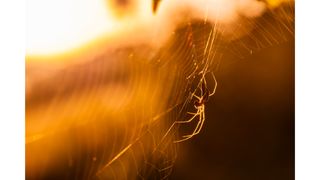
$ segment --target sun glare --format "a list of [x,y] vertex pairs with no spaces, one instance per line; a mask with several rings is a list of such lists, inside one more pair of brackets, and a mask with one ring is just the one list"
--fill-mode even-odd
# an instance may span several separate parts
[[43,55],[54,54],[64,52],[77,47],[97,37],[113,30],[116,26],[116,21],[108,12],[106,4],[103,0],[29,0],[27,3],[27,40],[26,51],[27,55]]

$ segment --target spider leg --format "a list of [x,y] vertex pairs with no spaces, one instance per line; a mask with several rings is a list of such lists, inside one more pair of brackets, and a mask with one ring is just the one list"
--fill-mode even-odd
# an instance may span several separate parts
[[205,108],[204,106],[201,114],[200,119],[197,125],[197,126],[194,131],[191,135],[186,135],[182,137],[189,137],[189,136],[191,137],[196,135],[199,134],[203,126],[205,119],[205,113],[204,108]]
[[183,121],[175,121],[170,127],[165,134],[162,139],[164,139],[169,133],[173,127],[177,124],[181,124],[188,123],[194,120],[194,118],[195,118],[200,115],[200,112],[198,108],[198,111],[195,113],[191,113],[193,114],[193,118],[192,116],[189,120]]
[[183,137],[183,138],[179,140],[174,141],[174,143],[177,143],[185,141],[192,138],[193,136],[197,135],[200,131],[204,122],[204,121],[205,120],[200,117],[196,127],[192,134],[188,135],[181,136]]
[[199,134],[199,133],[201,130],[203,126],[205,119],[205,117],[204,106],[203,106],[199,116],[199,123],[198,121],[197,125],[192,134],[188,135],[184,135],[183,137],[192,137],[198,134]]
[[205,118],[205,107],[204,105],[202,115],[202,119],[201,124],[197,132],[195,132],[195,135],[199,133],[201,130],[204,124]]
[[194,94],[191,95],[193,96],[199,100],[200,102],[201,98],[200,97]]
[[179,143],[187,140],[193,137],[194,136],[189,136],[187,137],[186,137],[182,139],[174,141],[174,143]]
[[187,112],[187,113],[192,115],[196,115],[198,113]]
[[198,121],[197,125],[192,134],[181,136],[184,138],[179,140],[174,141],[174,143],[177,143],[188,140],[189,139],[198,134],[201,130],[204,123],[205,118],[204,115],[204,104],[203,107],[199,108],[199,123]]
[[202,114],[204,113],[200,112],[199,116],[199,120],[196,127],[195,128],[192,133],[193,134],[187,135],[182,136],[185,137],[193,136],[195,132],[197,132],[202,121]]
[[214,89],[213,89],[212,93],[209,94],[209,96],[211,96],[215,94],[217,86],[218,85],[217,82],[215,75],[212,73],[211,73],[215,83]]
[[176,123],[177,124],[189,123],[189,122],[193,121],[194,118],[200,115],[200,110],[199,110],[195,113],[191,113],[193,114],[193,118],[192,116],[189,120],[183,121],[175,121],[174,124]]

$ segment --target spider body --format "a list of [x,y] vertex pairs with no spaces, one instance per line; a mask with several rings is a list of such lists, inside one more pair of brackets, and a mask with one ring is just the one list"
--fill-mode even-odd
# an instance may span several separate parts
[[201,92],[203,95],[199,98],[198,96],[198,99],[194,101],[194,105],[196,109],[203,105],[207,102],[208,102],[210,96],[209,92],[210,93],[206,85],[205,84],[207,83],[202,82],[201,85]]

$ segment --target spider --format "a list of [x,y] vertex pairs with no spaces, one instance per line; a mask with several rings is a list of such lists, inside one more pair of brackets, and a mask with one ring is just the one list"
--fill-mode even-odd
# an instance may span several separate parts
[[202,80],[201,81],[200,96],[195,95],[195,93],[192,94],[192,97],[195,97],[196,99],[194,102],[194,106],[197,111],[195,113],[193,112],[187,112],[187,113],[192,115],[193,116],[189,119],[184,121],[175,121],[171,126],[167,132],[166,134],[166,136],[171,129],[172,129],[175,124],[184,124],[192,122],[197,117],[199,117],[198,120],[196,127],[191,134],[182,136],[183,138],[179,140],[174,141],[174,143],[176,143],[184,141],[189,139],[198,134],[201,130],[203,126],[205,119],[205,103],[208,102],[209,98],[210,97],[215,94],[215,93],[217,86],[217,82],[215,77],[213,73],[211,73],[214,81],[215,83],[215,85],[212,92],[210,92],[207,86],[207,83],[204,76]]

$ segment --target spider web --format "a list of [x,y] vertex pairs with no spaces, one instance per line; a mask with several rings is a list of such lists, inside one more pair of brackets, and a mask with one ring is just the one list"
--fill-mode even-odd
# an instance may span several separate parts
[[[216,30],[220,28],[218,23],[212,24],[207,23],[205,19],[196,21],[189,21],[182,29],[178,29],[169,44],[165,46],[167,48],[161,50],[159,55],[156,56],[157,62],[161,63],[166,58],[165,66],[171,66],[166,63],[174,61],[181,65],[184,64],[181,74],[184,75],[174,79],[183,79],[187,82],[182,87],[177,83],[180,88],[173,88],[170,99],[173,101],[167,103],[175,108],[175,112],[171,111],[174,108],[169,108],[166,112],[170,111],[175,116],[165,118],[161,121],[169,120],[168,126],[166,126],[167,131],[160,132],[160,138],[153,138],[152,143],[145,143],[153,145],[149,149],[154,149],[151,153],[158,152],[158,148],[168,148],[167,151],[161,150],[157,153],[151,156],[158,157],[164,154],[169,155],[164,157],[169,164],[159,162],[159,160],[149,160],[145,158],[145,166],[141,166],[144,170],[148,169],[152,169],[153,173],[138,173],[138,177],[143,179],[152,177],[156,179],[166,179],[171,172],[177,153],[176,146],[173,142],[180,138],[181,130],[184,134],[190,132],[194,126],[189,124],[185,127],[176,126],[173,130],[170,126],[181,119],[186,120],[191,119],[186,112],[190,112],[194,111],[193,102],[193,95],[198,93],[202,81],[206,78],[205,74],[218,70],[222,57],[226,53],[231,53],[243,58],[262,48],[265,48],[286,41],[293,35],[294,9],[293,4],[289,3],[279,8],[270,10],[261,17],[254,19],[243,19],[242,24],[238,24],[238,26],[243,26],[243,24],[249,24],[253,26],[250,33],[243,38],[227,41],[223,41],[223,36]],[[177,96],[174,91],[180,91],[184,89],[182,99],[173,99]],[[140,148],[137,152],[145,152],[139,140]],[[124,161],[118,157],[112,161],[119,160],[119,164]],[[214,85],[212,81],[209,85],[212,89]],[[148,134],[152,136],[151,130],[147,130]],[[138,168],[133,172],[142,172]],[[233,35],[237,37],[237,29]],[[114,179],[123,179],[121,176]],[[123,157],[126,161],[129,157]],[[174,149],[174,154],[170,149]],[[239,28],[236,24],[235,29]],[[154,127],[159,129],[159,126]],[[135,154],[130,157],[135,157]],[[121,174],[128,171],[123,171]]]
[[[177,128],[169,132],[168,130],[174,121],[181,119],[185,119],[189,118],[186,111],[194,106],[190,103],[194,94],[200,85],[200,81],[216,62],[210,60],[217,56],[213,42],[216,42],[216,27],[208,24],[203,27],[203,22],[198,22],[194,23],[189,23],[184,27],[176,31],[171,40],[162,50],[149,61],[156,67],[164,70],[160,76],[168,75],[175,80],[167,95],[159,96],[168,98],[165,106],[169,108],[158,114],[142,125],[142,131],[135,140],[122,148],[119,153],[100,169],[96,174],[102,179],[131,179],[133,176],[142,179],[147,178],[164,179],[168,178],[172,170],[177,154],[177,144],[173,143],[177,135]],[[205,52],[197,47],[206,47]],[[167,71],[172,68],[175,72]],[[202,32],[206,32],[204,37]]]
[[[244,24],[249,24],[253,26],[248,34],[241,38],[231,38],[226,40],[224,35],[219,31],[221,24],[207,22],[205,17],[199,20],[189,20],[174,31],[167,43],[157,51],[146,45],[109,50],[100,56],[94,57],[92,61],[66,68],[48,68],[43,65],[27,64],[27,79],[27,83],[37,88],[33,90],[34,96],[27,96],[26,102],[27,128],[34,123],[40,124],[35,128],[27,131],[27,149],[26,153],[27,163],[39,160],[34,155],[30,155],[34,149],[41,148],[43,154],[52,154],[57,146],[63,146],[63,150],[56,156],[49,157],[35,175],[28,171],[33,164],[27,166],[27,178],[32,179],[52,177],[51,170],[61,179],[168,179],[173,169],[178,153],[179,144],[173,142],[181,138],[181,134],[189,134],[195,127],[193,123],[170,128],[174,122],[192,118],[187,112],[195,112],[194,103],[194,95],[199,93],[202,81],[207,78],[206,74],[217,71],[224,55],[231,53],[241,57],[248,56],[254,51],[285,41],[294,34],[294,7],[292,2],[275,9],[268,10],[263,16],[256,19],[244,19],[236,25],[233,35],[237,37],[237,29],[241,29]],[[58,157],[60,161],[59,168],[50,166],[48,162]],[[51,74],[34,81],[28,79],[34,76],[47,73]],[[212,90],[215,85],[213,81],[207,80],[209,89]],[[35,71],[39,69],[45,69],[46,73]],[[48,141],[60,143],[53,146]],[[33,119],[43,119],[40,122]]]

